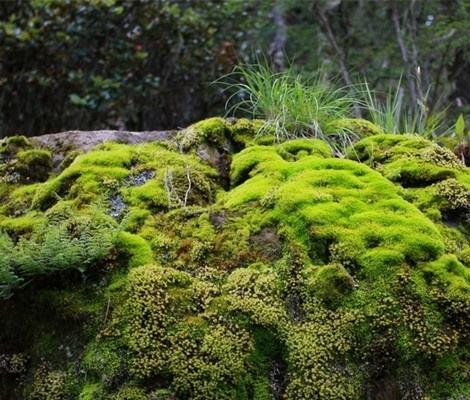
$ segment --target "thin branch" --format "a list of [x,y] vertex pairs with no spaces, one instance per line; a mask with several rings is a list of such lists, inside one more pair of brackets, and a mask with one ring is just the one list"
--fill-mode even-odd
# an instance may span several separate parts
[[[315,3],[314,8],[316,12],[317,18],[324,32],[327,39],[330,43],[334,50],[337,56],[339,63],[340,70],[343,80],[348,87],[352,87],[353,83],[349,73],[346,60],[346,56],[343,50],[339,45],[330,23],[329,19],[324,10],[318,3]],[[362,113],[360,108],[355,103],[354,108],[354,115],[360,118]]]
[[347,86],[352,86],[352,82],[346,63],[346,59],[345,54],[341,47],[339,46],[333,31],[330,24],[329,20],[324,11],[318,4],[315,4],[315,9],[319,22],[323,29],[325,34],[331,45],[337,54],[341,72],[342,77],[344,81]]

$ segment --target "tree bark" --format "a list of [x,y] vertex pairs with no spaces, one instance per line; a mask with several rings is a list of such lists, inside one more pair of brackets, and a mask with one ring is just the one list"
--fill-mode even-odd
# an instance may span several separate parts
[[416,85],[415,78],[413,74],[413,67],[410,62],[410,61],[401,26],[400,21],[400,14],[397,2],[393,0],[392,11],[392,19],[395,32],[396,38],[400,51],[402,60],[407,72],[406,74],[407,78],[408,86],[412,103],[414,107],[417,103],[418,98]]
[[274,36],[269,49],[269,54],[273,62],[273,65],[276,71],[280,71],[284,70],[286,66],[285,55],[285,49],[287,41],[287,30],[283,7],[282,6],[280,0],[277,0],[274,6],[271,14],[275,27],[275,31]]

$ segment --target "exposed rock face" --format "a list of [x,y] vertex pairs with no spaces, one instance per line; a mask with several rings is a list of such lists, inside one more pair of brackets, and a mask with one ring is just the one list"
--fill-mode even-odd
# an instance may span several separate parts
[[406,135],[385,135],[365,121],[338,121],[358,129],[363,138],[349,149],[346,158],[335,157],[326,143],[309,137],[276,144],[271,137],[256,137],[259,121],[212,118],[177,132],[67,132],[30,139],[16,137],[0,142],[0,398],[36,400],[111,400],[188,399],[293,400],[461,399],[468,397],[470,282],[470,171],[453,153],[424,139]]
[[85,152],[90,150],[97,145],[105,142],[112,141],[127,144],[135,144],[154,141],[168,141],[175,135],[175,131],[143,131],[139,132],[108,130],[84,131],[76,130],[78,131],[68,131],[33,137],[29,138],[33,142],[49,148],[54,151],[61,152],[65,149],[70,150],[80,150]]

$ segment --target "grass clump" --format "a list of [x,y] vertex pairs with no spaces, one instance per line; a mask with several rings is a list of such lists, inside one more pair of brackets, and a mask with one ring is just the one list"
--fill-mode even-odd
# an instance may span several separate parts
[[239,82],[227,85],[230,89],[236,92],[230,97],[235,103],[228,112],[245,112],[253,117],[260,118],[265,121],[257,135],[270,134],[274,135],[277,142],[300,137],[315,137],[324,140],[336,149],[340,149],[351,142],[356,135],[352,130],[340,129],[334,122],[350,117],[352,110],[356,104],[354,97],[350,96],[346,88],[333,89],[322,76],[307,80],[291,69],[275,74],[265,62],[254,65],[241,65],[236,67],[232,76],[239,78]]
[[364,99],[362,104],[370,119],[375,125],[381,128],[384,132],[392,134],[403,134],[401,133],[415,134],[426,137],[431,137],[444,136],[449,134],[450,130],[445,121],[445,111],[432,112],[427,104],[428,103],[429,91],[423,94],[422,98],[414,105],[406,104],[405,97],[405,92],[400,79],[395,88],[390,88],[388,92],[381,98],[374,92],[370,88],[367,82],[364,83],[362,94]]

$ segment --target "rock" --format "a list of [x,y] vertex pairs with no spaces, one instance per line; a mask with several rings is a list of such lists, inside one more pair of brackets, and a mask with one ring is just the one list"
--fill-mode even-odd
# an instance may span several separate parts
[[70,150],[77,150],[88,151],[98,144],[110,141],[114,141],[127,144],[133,144],[156,141],[170,141],[173,137],[176,131],[144,131],[140,132],[107,130],[85,131],[75,130],[77,131],[67,131],[32,137],[29,139],[34,143],[42,145],[57,151]]

